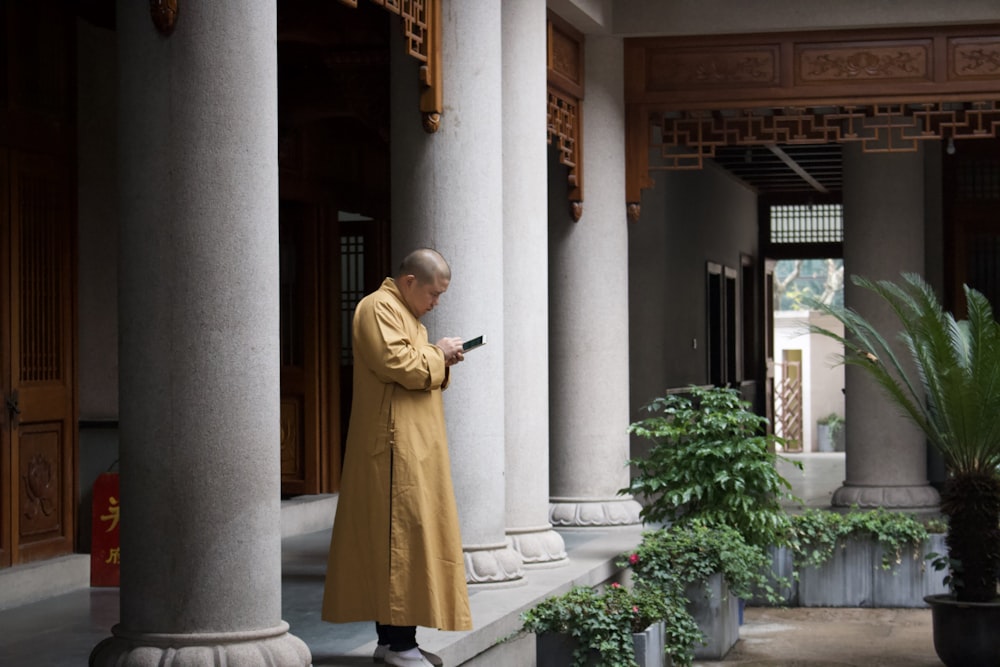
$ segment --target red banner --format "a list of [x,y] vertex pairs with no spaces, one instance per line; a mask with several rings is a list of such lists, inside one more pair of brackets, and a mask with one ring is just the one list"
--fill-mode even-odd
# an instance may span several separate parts
[[91,569],[91,587],[118,587],[120,580],[119,473],[102,473],[95,482],[93,489],[92,516]]

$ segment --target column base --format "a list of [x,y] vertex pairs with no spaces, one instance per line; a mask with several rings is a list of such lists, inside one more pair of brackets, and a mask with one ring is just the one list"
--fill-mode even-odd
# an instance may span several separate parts
[[931,510],[938,507],[940,503],[940,497],[938,491],[928,484],[908,486],[865,486],[845,484],[834,492],[831,501],[832,507],[849,507],[856,506],[863,509],[882,507],[889,509]]
[[113,636],[103,640],[91,651],[89,667],[216,667],[236,665],[243,667],[310,667],[312,662],[311,652],[303,641],[288,632],[289,625],[283,620],[279,626],[265,630],[224,633],[162,634],[126,632],[118,624],[112,628]]
[[632,498],[598,499],[579,499],[552,497],[550,501],[549,516],[551,524],[558,527],[603,527],[633,525],[641,523],[640,513],[642,508],[640,504]]
[[511,541],[507,539],[503,544],[463,546],[467,584],[482,586],[496,586],[500,587],[523,583],[523,563],[521,555],[513,549]]
[[569,561],[565,549],[565,543],[561,535],[552,529],[552,525],[546,525],[542,527],[534,528],[508,529],[507,533],[514,549],[520,554],[525,567],[549,567],[563,565]]

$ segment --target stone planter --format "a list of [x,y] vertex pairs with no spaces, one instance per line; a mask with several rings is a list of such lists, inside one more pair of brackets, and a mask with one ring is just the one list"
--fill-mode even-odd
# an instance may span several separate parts
[[[640,667],[672,667],[672,661],[664,654],[665,628],[662,621],[648,627],[643,633],[633,633],[633,643],[636,661]],[[573,653],[577,646],[576,640],[565,634],[546,633],[536,636],[536,666],[541,667],[570,667],[573,663]],[[600,667],[602,663],[599,653],[595,650],[591,650],[586,665],[590,667]]]
[[888,571],[881,569],[882,550],[874,539],[852,539],[836,549],[831,559],[819,568],[805,567],[800,571],[798,590],[799,605],[813,607],[893,607],[914,608],[927,607],[924,598],[929,595],[947,593],[942,574],[927,566],[923,556],[930,551],[944,553],[944,535],[934,534],[916,552],[904,553],[901,562]]
[[739,601],[735,596],[730,594],[728,586],[721,574],[716,572],[705,584],[692,584],[687,586],[686,593],[689,603],[687,607],[705,637],[707,644],[703,646],[696,646],[694,652],[695,660],[721,660],[738,640],[739,630]]
[[[787,547],[776,547],[768,547],[768,553],[771,559],[771,567],[764,574],[775,593],[779,598],[777,602],[768,599],[762,591],[755,590],[753,595],[746,603],[751,606],[798,606],[798,585],[794,570],[794,553]],[[783,578],[786,584],[778,586],[778,578]]]

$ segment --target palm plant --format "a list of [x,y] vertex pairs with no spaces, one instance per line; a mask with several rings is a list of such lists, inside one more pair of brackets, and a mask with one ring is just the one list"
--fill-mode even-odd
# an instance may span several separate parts
[[902,326],[898,336],[912,360],[915,372],[899,358],[888,341],[872,324],[852,309],[813,303],[812,307],[836,317],[844,326],[844,336],[812,324],[809,330],[840,341],[844,346],[842,361],[862,369],[882,387],[893,402],[922,430],[931,446],[940,453],[949,471],[941,495],[941,511],[949,518],[947,538],[952,586],[960,602],[984,602],[996,599],[1000,557],[1000,410],[1000,329],[986,296],[965,285],[968,317],[963,321],[944,311],[931,287],[917,274],[903,274],[903,282],[871,281],[854,275],[853,283],[875,293],[887,302]]

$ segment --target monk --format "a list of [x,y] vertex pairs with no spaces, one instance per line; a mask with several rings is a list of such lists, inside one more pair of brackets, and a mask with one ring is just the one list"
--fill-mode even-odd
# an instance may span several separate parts
[[452,631],[472,629],[460,532],[452,482],[441,392],[449,382],[450,367],[464,359],[461,338],[447,337],[431,344],[420,318],[435,307],[450,284],[451,270],[442,255],[425,247],[406,255],[395,278],[386,278],[378,290],[359,301],[353,320],[354,377],[353,396],[341,488],[331,540],[321,618],[334,623],[375,620],[378,640],[374,661],[402,667],[424,667],[441,664],[440,657],[420,649],[416,641],[416,625]]

